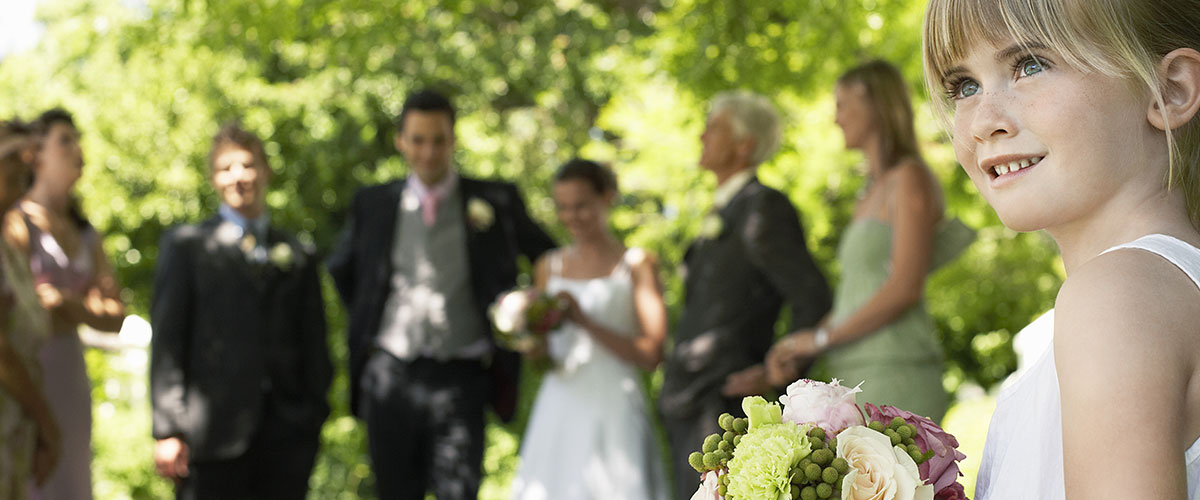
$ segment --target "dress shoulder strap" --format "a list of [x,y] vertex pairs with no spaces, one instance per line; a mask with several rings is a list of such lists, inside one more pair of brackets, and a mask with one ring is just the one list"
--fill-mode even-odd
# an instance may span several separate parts
[[561,249],[554,251],[551,255],[549,260],[550,272],[550,277],[554,278],[558,278],[562,276],[563,258],[563,253]]
[[1151,234],[1140,238],[1131,242],[1115,246],[1107,250],[1103,253],[1125,248],[1141,249],[1159,255],[1186,273],[1196,286],[1200,288],[1200,250],[1186,242],[1165,234]]

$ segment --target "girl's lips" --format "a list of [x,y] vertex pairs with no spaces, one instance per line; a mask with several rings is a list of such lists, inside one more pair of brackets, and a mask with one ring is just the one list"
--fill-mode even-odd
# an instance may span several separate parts
[[1041,163],[1043,157],[1034,157],[1038,160],[1027,165],[1014,170],[1003,168],[999,169],[1005,173],[1000,173],[995,167],[988,172],[991,177],[991,186],[998,189],[1009,185],[1017,181],[1021,178],[1027,175]]

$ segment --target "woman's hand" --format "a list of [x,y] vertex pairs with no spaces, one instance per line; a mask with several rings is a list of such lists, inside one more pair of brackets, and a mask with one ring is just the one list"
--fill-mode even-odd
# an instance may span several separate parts
[[800,367],[802,362],[816,356],[819,352],[813,339],[814,333],[810,330],[803,330],[785,336],[773,346],[768,353],[766,363],[766,381],[773,386],[783,386],[797,379],[800,375]]
[[61,435],[58,427],[52,418],[47,415],[37,419],[37,434],[33,465],[33,476],[36,485],[40,486],[44,484],[57,464],[61,451]]
[[53,285],[48,283],[40,283],[35,286],[35,290],[38,296],[41,306],[48,311],[54,311],[65,304],[65,297],[59,289]]
[[565,318],[581,326],[585,325],[588,319],[583,312],[576,299],[568,291],[560,291],[555,296],[556,300],[565,305]]
[[82,297],[72,291],[60,289],[49,283],[41,283],[34,287],[42,307],[54,315],[71,322],[82,323],[84,311]]

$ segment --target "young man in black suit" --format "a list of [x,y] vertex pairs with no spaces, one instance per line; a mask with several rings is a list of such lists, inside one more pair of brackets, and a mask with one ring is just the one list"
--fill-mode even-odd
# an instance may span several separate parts
[[210,155],[211,181],[221,200],[218,215],[200,224],[183,225],[170,231],[160,242],[151,313],[152,334],[150,378],[157,473],[175,480],[178,499],[304,499],[319,443],[320,429],[329,412],[327,395],[332,373],[326,338],[326,322],[318,275],[319,262],[310,249],[270,223],[264,199],[271,172],[260,139],[234,125],[225,126],[215,137]]
[[512,184],[477,180],[459,174],[453,165],[455,112],[449,100],[436,92],[424,91],[408,96],[398,120],[394,142],[411,170],[407,179],[361,189],[354,197],[348,227],[328,266],[349,313],[349,342],[352,409],[367,422],[370,454],[380,500],[422,500],[429,490],[440,500],[475,499],[480,484],[484,439],[484,411],[489,402],[502,419],[510,418],[515,406],[519,356],[495,347],[485,310],[499,294],[515,285],[520,254],[532,261],[555,244],[529,216],[517,189]]

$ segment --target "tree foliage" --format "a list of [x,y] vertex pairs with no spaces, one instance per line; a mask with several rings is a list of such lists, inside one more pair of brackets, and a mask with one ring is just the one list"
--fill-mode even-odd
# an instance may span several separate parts
[[[391,4],[362,0],[150,0],[132,5],[118,0],[58,0],[42,7],[39,15],[47,30],[37,48],[0,60],[0,116],[30,117],[54,105],[72,110],[84,135],[85,175],[77,190],[89,219],[106,235],[104,243],[134,314],[147,311],[158,239],[167,227],[212,216],[217,202],[207,180],[208,140],[222,122],[237,119],[264,138],[273,173],[268,201],[273,220],[327,252],[341,226],[342,214],[356,188],[406,174],[392,147],[393,120],[409,90],[431,86],[452,94],[459,108],[457,164],[470,175],[511,179],[521,187],[536,218],[555,228],[547,181],[556,165],[577,154],[612,163],[625,193],[612,223],[629,244],[650,248],[660,255],[669,309],[676,315],[683,297],[676,267],[708,207],[713,180],[695,166],[707,100],[720,91],[741,87],[771,96],[788,120],[783,150],[759,171],[764,182],[787,192],[799,209],[814,254],[836,285],[835,247],[863,181],[862,157],[842,150],[841,135],[832,122],[832,85],[839,73],[869,58],[886,58],[901,67],[914,91],[927,160],[943,178],[950,213],[980,229],[978,241],[962,259],[932,277],[925,295],[947,349],[947,387],[955,391],[963,382],[989,387],[1015,368],[1011,335],[1049,306],[1063,276],[1051,242],[1039,234],[1017,235],[1002,228],[958,167],[920,92],[920,17],[924,1],[806,0],[783,2],[740,0],[413,0]],[[325,429],[326,443],[313,482],[315,498],[357,498],[371,495],[361,427],[347,414],[344,372],[334,388],[335,415]],[[157,498],[167,489],[147,473],[150,455],[144,405],[117,406],[136,415],[122,431],[98,432],[98,475],[105,478],[108,498]],[[522,424],[489,427],[486,498],[503,498]],[[333,326],[329,343],[344,369],[343,311],[327,285],[327,310]],[[98,388],[116,373],[94,358],[91,363]],[[143,447],[115,446],[104,439],[136,439]],[[536,390],[536,379],[528,377],[524,393],[526,404]]]

